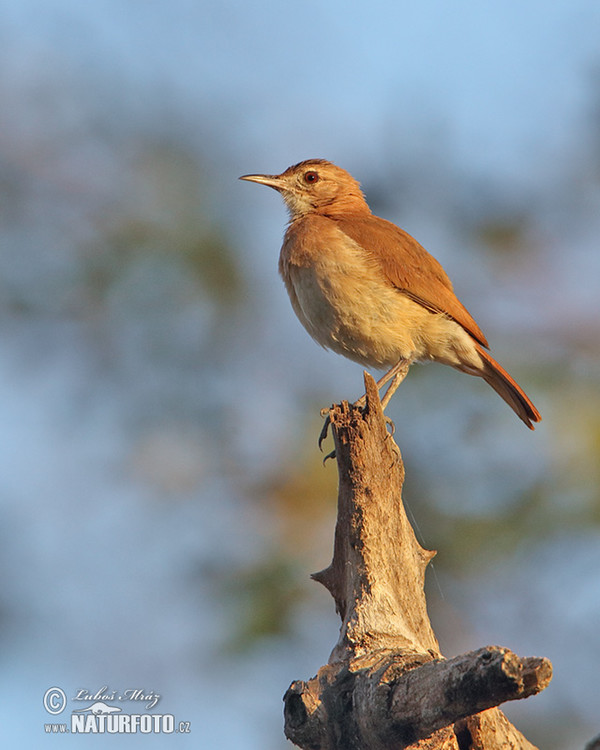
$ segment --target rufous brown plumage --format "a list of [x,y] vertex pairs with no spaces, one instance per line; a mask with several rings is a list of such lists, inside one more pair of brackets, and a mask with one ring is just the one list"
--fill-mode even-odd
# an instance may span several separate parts
[[319,344],[366,366],[388,370],[378,385],[392,381],[382,401],[384,407],[414,361],[436,361],[484,379],[511,407],[530,429],[542,417],[519,385],[487,352],[488,342],[478,325],[456,296],[449,278],[438,261],[407,233],[392,223],[372,214],[358,183],[348,172],[325,160],[311,159],[290,167],[280,175],[245,175],[241,179],[273,187],[282,195],[290,214],[290,221],[281,250],[279,268],[296,314],[308,332]]

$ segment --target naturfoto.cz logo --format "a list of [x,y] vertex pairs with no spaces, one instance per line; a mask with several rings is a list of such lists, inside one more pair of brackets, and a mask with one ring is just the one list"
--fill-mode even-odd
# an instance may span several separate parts
[[[89,705],[79,708],[71,708],[70,722],[44,724],[45,732],[51,734],[133,734],[137,733],[154,734],[190,733],[191,723],[186,721],[177,722],[173,714],[126,712],[122,706],[113,703],[126,703],[141,707],[139,702],[143,702],[146,709],[155,707],[162,697],[153,691],[145,691],[138,688],[121,691],[109,691],[107,686],[94,692],[79,688],[71,699],[75,703],[94,701]],[[66,709],[68,701],[65,691],[58,687],[51,687],[45,693],[43,699],[44,708],[50,715],[58,715]]]

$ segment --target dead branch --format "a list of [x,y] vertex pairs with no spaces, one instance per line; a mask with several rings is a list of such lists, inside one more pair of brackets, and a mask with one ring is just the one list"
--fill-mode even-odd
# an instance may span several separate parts
[[313,576],[331,592],[342,621],[339,638],[328,662],[311,681],[294,681],[285,695],[285,735],[300,747],[312,750],[478,749],[517,748],[529,750],[534,748],[506,719],[496,707],[505,701],[525,698],[543,690],[551,680],[552,669],[549,660],[534,657],[520,658],[506,648],[491,646],[448,660],[443,658],[429,620],[423,587],[426,566],[435,554],[420,547],[404,510],[401,493],[405,470],[398,449],[387,429],[374,380],[365,372],[366,404],[364,410],[344,402],[333,407],[330,414],[339,474],[338,512],[332,564]]

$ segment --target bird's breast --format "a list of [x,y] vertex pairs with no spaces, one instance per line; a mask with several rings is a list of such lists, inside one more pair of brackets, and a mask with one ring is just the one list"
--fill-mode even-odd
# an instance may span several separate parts
[[363,248],[337,228],[334,221],[321,217],[311,217],[292,224],[286,234],[280,257],[280,270],[296,314],[308,332],[319,344],[366,366],[382,368],[391,366],[403,357],[418,357],[418,344],[414,334],[423,328],[423,320],[433,316],[430,312],[392,286],[383,276],[380,270]]

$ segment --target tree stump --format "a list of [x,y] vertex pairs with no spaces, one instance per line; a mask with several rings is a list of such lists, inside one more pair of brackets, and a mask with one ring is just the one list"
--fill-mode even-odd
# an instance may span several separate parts
[[421,548],[405,513],[401,495],[405,471],[398,448],[387,430],[374,378],[365,373],[366,406],[362,409],[343,401],[329,412],[339,475],[338,511],[332,565],[312,576],[331,592],[342,621],[340,635],[327,664],[310,681],[294,681],[284,696],[285,736],[305,750],[452,750],[536,749],[512,725],[496,707],[504,701],[524,698],[542,691],[551,681],[552,667],[548,659],[533,657],[521,658],[505,648],[490,646],[447,660],[442,656],[427,613],[424,591],[425,569],[435,553]]

